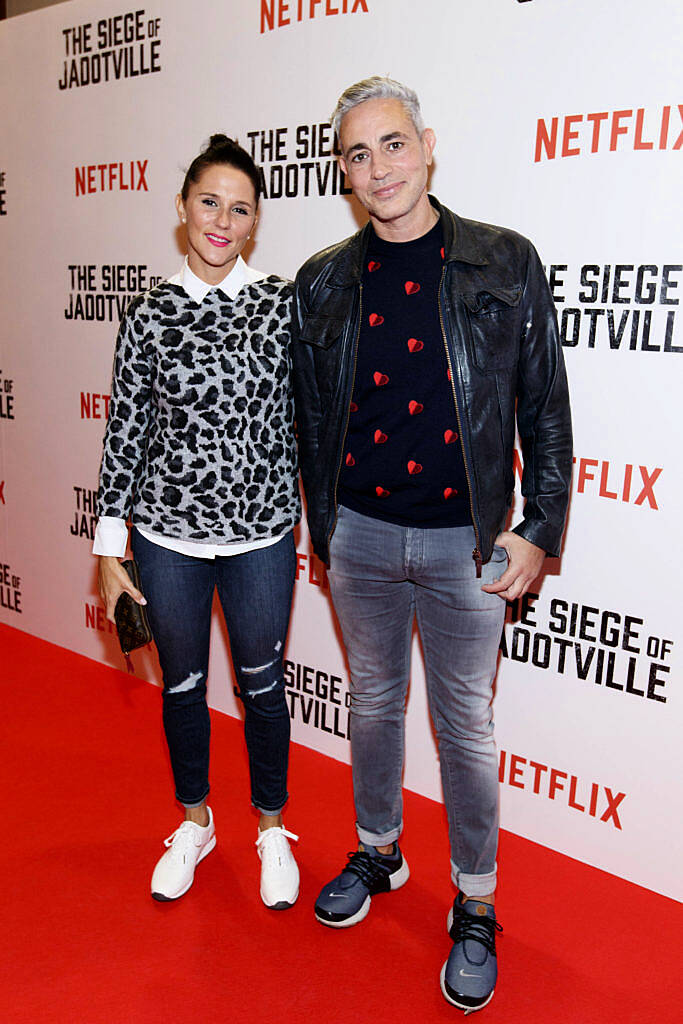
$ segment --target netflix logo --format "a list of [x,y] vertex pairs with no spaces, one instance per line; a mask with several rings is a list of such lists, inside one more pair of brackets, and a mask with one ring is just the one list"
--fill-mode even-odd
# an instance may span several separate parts
[[5,497],[5,481],[0,479],[0,504],[4,505],[6,504]]
[[294,23],[319,18],[350,14],[358,12],[368,13],[368,0],[260,0],[260,30],[261,34],[277,28],[282,28]]
[[86,628],[100,632],[112,634],[116,632],[116,626],[106,619],[104,606],[97,604],[85,603],[85,624]]
[[[642,465],[625,464],[607,460],[574,456],[573,462],[577,469],[573,476],[574,493],[623,502],[654,510],[660,510],[655,493],[655,485],[663,472],[663,467],[648,468]],[[523,471],[523,465],[520,453],[516,448],[513,454],[513,467],[515,475],[521,483]]]
[[106,420],[108,417],[110,398],[111,395],[87,392],[80,392],[80,419],[89,419]]
[[325,590],[329,589],[329,584],[325,565],[313,554],[309,555],[297,552],[297,562],[295,576],[295,582],[301,582],[310,584],[321,588]]
[[535,760],[501,750],[499,758],[499,782],[503,784],[552,801],[561,800],[568,808],[581,813],[585,813],[601,822],[610,824],[618,830],[622,830],[619,809],[626,796],[623,792],[614,793],[611,788],[596,782],[585,782],[577,776]]
[[537,124],[534,157],[534,162],[574,156],[629,150],[641,151],[668,150],[679,150],[683,145],[683,103],[650,109],[640,108],[567,115],[561,118],[556,116],[548,120],[539,117]]
[[130,160],[125,162],[113,162],[94,165],[84,165],[75,167],[75,196],[79,196],[101,192],[126,191],[149,191],[146,177],[148,160]]

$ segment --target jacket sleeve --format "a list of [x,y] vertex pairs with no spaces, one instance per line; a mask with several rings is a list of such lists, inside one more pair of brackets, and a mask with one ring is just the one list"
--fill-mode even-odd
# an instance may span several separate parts
[[146,456],[147,439],[151,413],[151,396],[152,374],[150,358],[145,345],[145,332],[143,324],[136,314],[142,301],[140,297],[131,303],[120,325],[116,344],[108,418],[104,438],[97,503],[98,515],[128,519],[131,510],[136,488]]
[[563,354],[559,339],[556,312],[548,284],[536,250],[529,242],[529,255],[525,285],[521,301],[521,317],[522,331],[518,368],[517,421],[523,457],[522,493],[525,499],[523,519],[513,530],[551,555],[559,555],[568,505],[572,467],[572,434],[568,390]]
[[295,280],[293,299],[292,334],[291,348],[296,427],[298,439],[299,461],[304,491],[308,497],[318,455],[321,410],[320,397],[315,369],[313,347],[301,340],[303,321],[307,311],[305,290],[300,271]]

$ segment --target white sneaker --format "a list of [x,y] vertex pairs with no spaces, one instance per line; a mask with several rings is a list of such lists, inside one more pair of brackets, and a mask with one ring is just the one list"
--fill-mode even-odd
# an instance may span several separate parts
[[299,870],[289,846],[288,839],[298,841],[298,836],[286,830],[283,825],[260,831],[255,844],[261,861],[260,894],[265,905],[271,909],[278,910],[288,909],[295,903],[299,893]]
[[172,901],[182,896],[192,885],[196,866],[216,845],[214,822],[211,809],[207,807],[210,822],[204,827],[190,821],[184,821],[177,830],[163,842],[168,848],[157,863],[153,873],[151,884],[151,893],[153,898],[160,901]]

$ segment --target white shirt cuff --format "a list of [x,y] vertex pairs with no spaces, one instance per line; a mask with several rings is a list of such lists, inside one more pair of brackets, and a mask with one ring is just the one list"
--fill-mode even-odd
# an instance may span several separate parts
[[96,527],[92,553],[96,555],[111,556],[121,558],[125,556],[128,543],[128,528],[125,520],[116,517],[106,516],[100,516]]

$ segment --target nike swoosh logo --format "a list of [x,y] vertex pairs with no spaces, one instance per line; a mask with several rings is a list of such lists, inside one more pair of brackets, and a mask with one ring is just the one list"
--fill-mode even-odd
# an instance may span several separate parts
[[342,898],[346,898],[346,894],[331,893],[327,893],[330,898],[336,898],[334,897]]
[[463,969],[460,969],[459,974],[461,977],[468,978],[481,978],[481,976],[477,974],[469,973],[465,972]]

